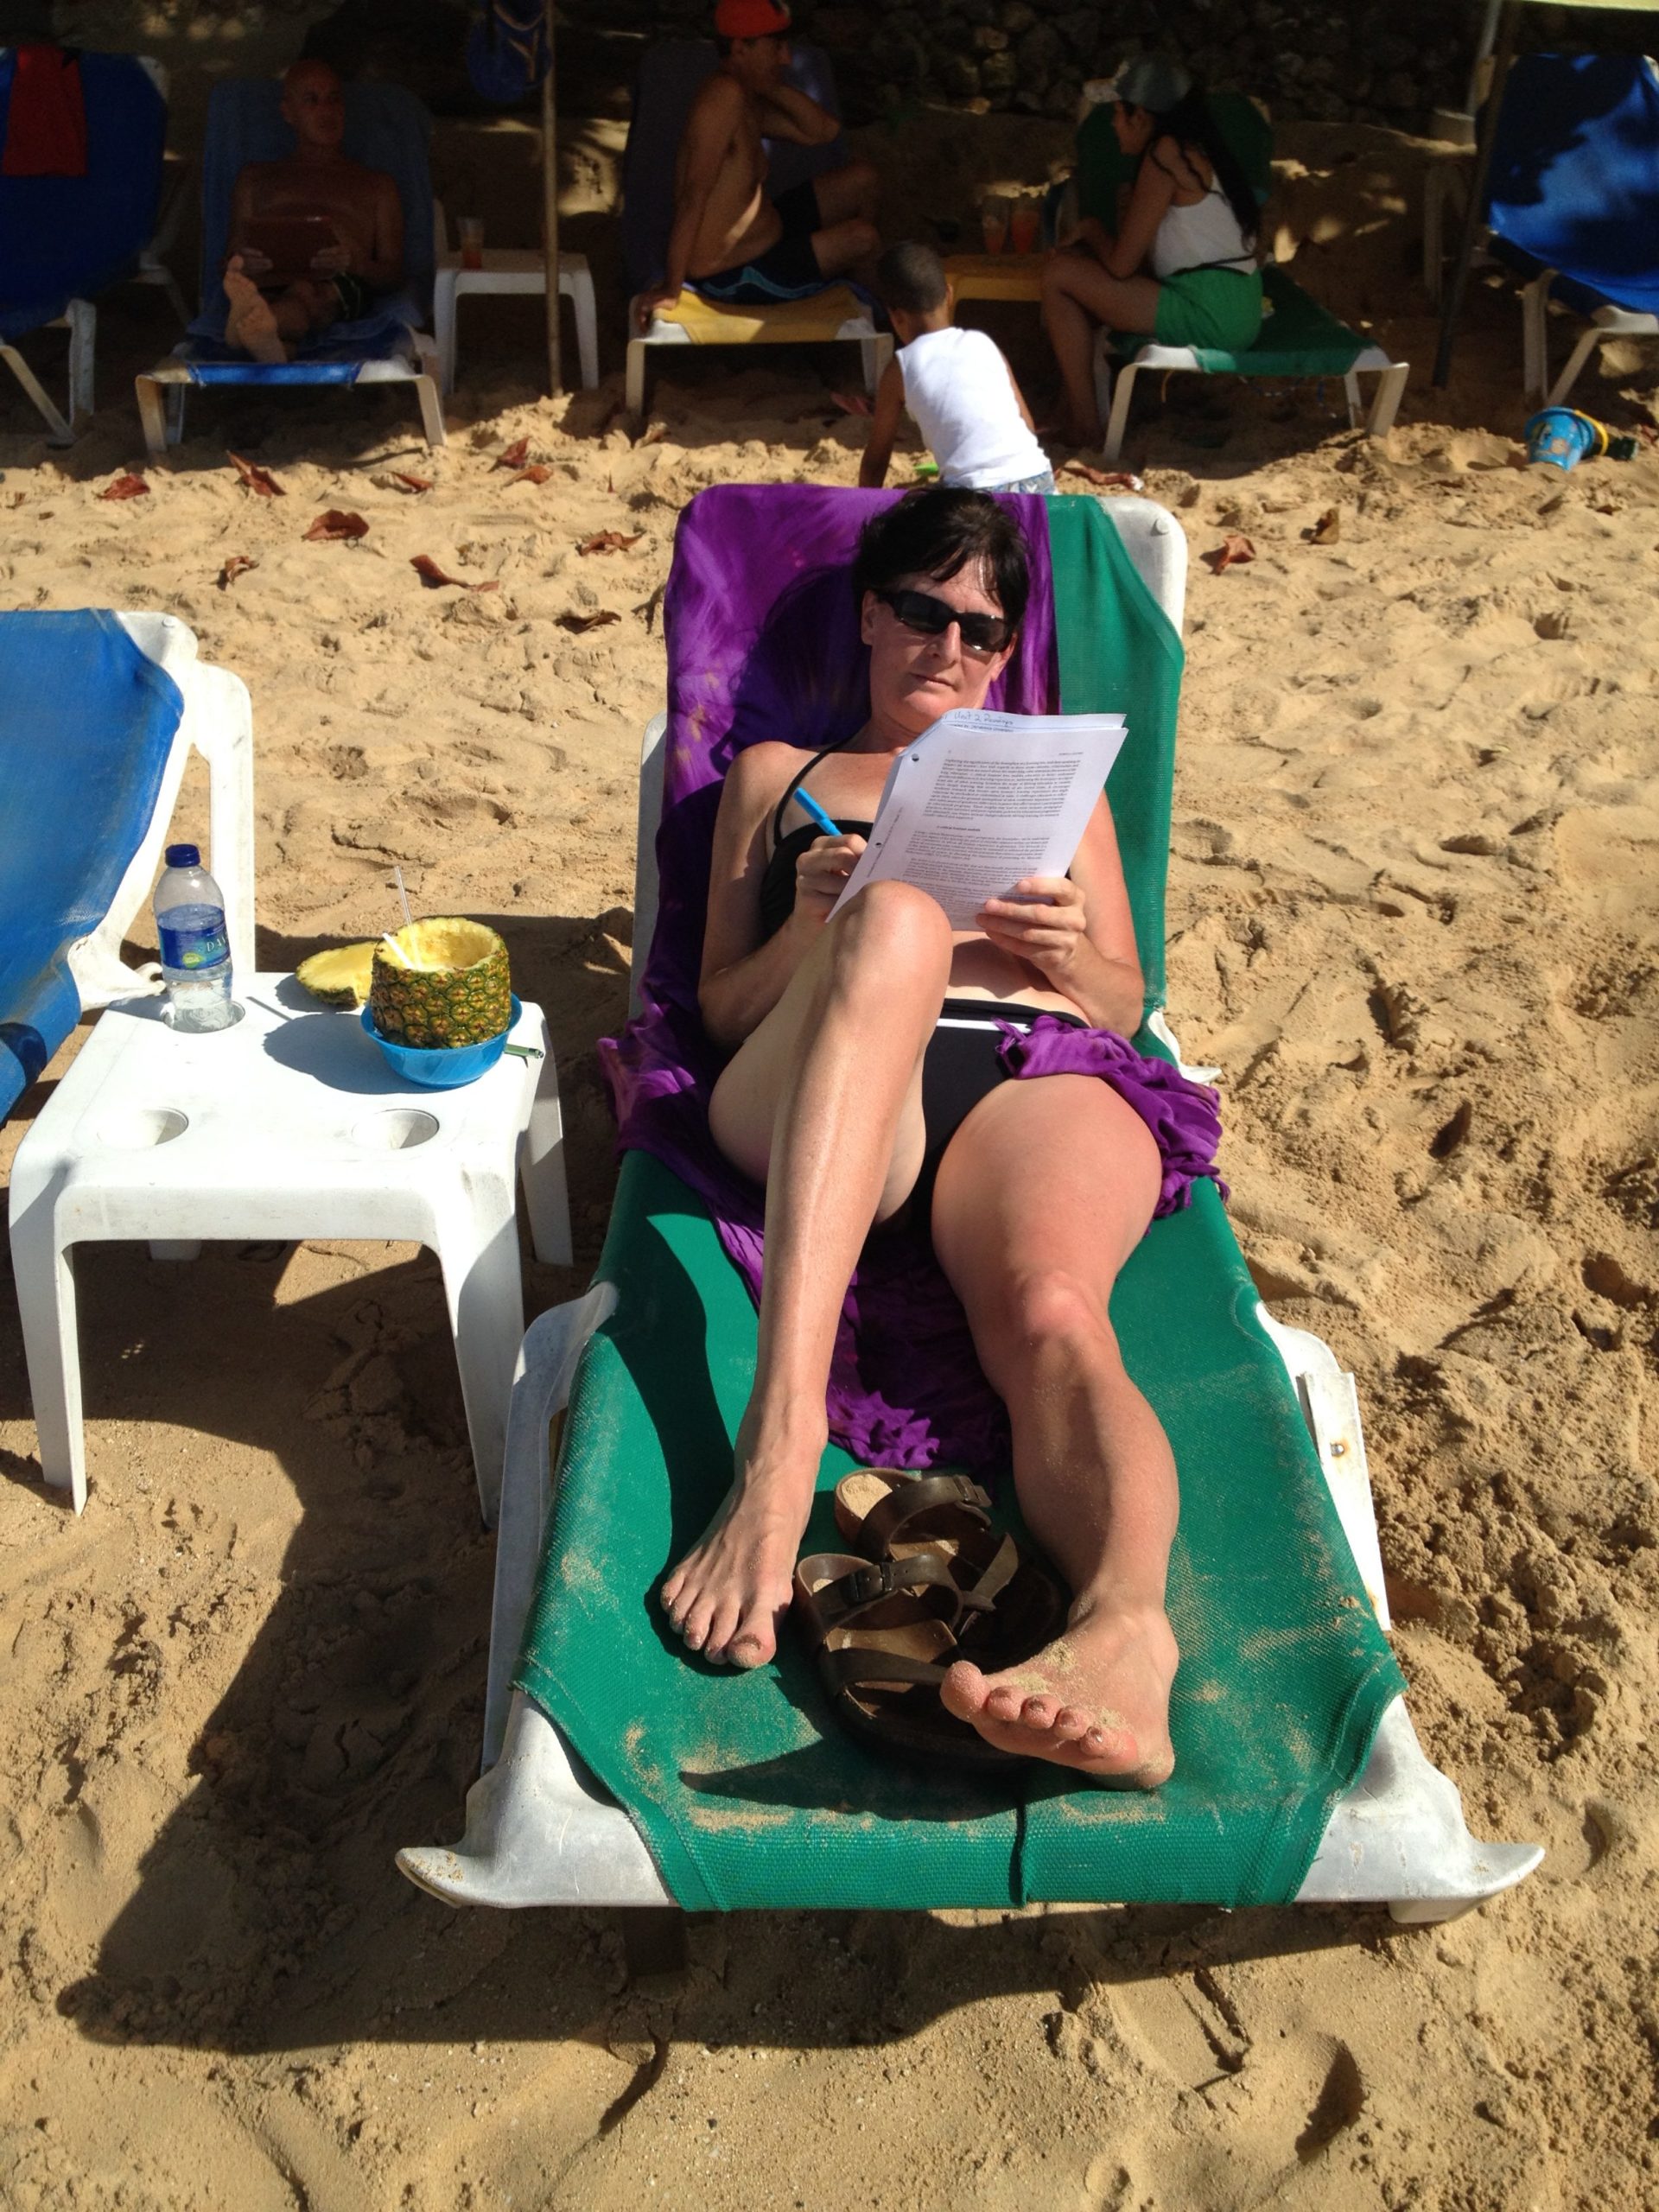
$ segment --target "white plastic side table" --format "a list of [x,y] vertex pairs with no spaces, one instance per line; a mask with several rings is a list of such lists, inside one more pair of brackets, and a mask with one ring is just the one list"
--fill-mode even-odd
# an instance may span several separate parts
[[525,1003],[509,1041],[543,1057],[506,1055],[480,1079],[457,1090],[435,1091],[398,1083],[355,1014],[320,1011],[287,975],[258,974],[238,988],[245,1018],[230,1029],[200,1036],[173,1032],[158,995],[124,998],[109,1007],[18,1148],[10,1184],[10,1243],[44,1478],[72,1491],[78,1513],[87,1494],[76,1319],[74,1246],[84,1241],[153,1240],[184,1257],[201,1238],[417,1240],[441,1261],[484,1520],[493,1526],[499,1510],[506,1411],[524,1322],[514,1185],[521,1176],[537,1259],[567,1265],[572,1252],[555,1063],[541,1008]]
[[[439,356],[442,391],[447,397],[454,388],[457,351],[457,305],[461,296],[474,294],[546,296],[546,270],[543,254],[535,251],[486,248],[480,269],[464,269],[457,257],[446,255],[438,261],[434,286],[434,327]],[[594,389],[599,382],[596,312],[593,280],[586,256],[575,253],[559,254],[559,293],[571,300],[575,322],[582,383],[585,389]]]

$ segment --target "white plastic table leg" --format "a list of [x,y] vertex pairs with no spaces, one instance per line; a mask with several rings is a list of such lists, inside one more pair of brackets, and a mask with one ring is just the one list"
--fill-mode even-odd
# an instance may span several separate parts
[[592,275],[584,257],[579,266],[561,270],[560,288],[571,300],[576,329],[580,371],[583,389],[596,389],[599,380],[596,303]]
[[556,1068],[551,1041],[543,1019],[539,1030],[543,1052],[529,1121],[519,1147],[518,1163],[536,1258],[545,1264],[568,1267],[573,1261],[573,1250]]
[[77,1514],[85,1507],[86,1489],[73,1247],[59,1244],[55,1200],[60,1182],[60,1162],[50,1158],[39,1173],[20,1154],[13,1171],[10,1198],[10,1245],[29,1386],[36,1424],[42,1473],[48,1486],[70,1489]]
[[522,1288],[513,1189],[510,1180],[474,1178],[466,1195],[472,1203],[464,1213],[460,1205],[435,1214],[429,1241],[438,1254],[443,1275],[484,1522],[494,1528],[499,1516],[505,1425],[515,1364],[524,1329]]

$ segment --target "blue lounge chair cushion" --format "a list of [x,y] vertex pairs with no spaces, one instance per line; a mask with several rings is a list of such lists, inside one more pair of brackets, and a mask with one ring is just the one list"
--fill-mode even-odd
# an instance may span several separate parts
[[[0,341],[8,342],[61,316],[72,298],[88,296],[122,277],[155,232],[167,125],[167,107],[150,77],[133,55],[81,53],[80,73],[87,124],[87,170],[85,176],[0,177]],[[0,51],[0,145],[6,137],[16,63],[11,51]]]
[[155,813],[162,773],[179,729],[183,702],[175,683],[137,647],[108,612],[0,613],[0,1116],[37,1076],[79,1018],[80,1002],[67,963],[68,950],[101,923]]
[[[360,358],[377,358],[370,349],[397,350],[398,333],[423,325],[429,311],[435,270],[434,211],[429,160],[430,119],[422,102],[400,86],[376,82],[346,85],[344,150],[352,158],[391,175],[397,187],[404,217],[405,286],[370,316],[332,326],[315,355],[325,360],[347,347]],[[180,353],[194,365],[231,362],[222,342],[228,308],[220,278],[227,243],[236,177],[248,162],[283,161],[294,152],[295,135],[280,114],[282,86],[276,79],[226,80],[213,89],[203,158],[201,311],[191,326],[192,344]],[[244,375],[215,381],[330,381],[304,377],[276,379]],[[260,367],[237,356],[238,368]],[[283,365],[309,367],[310,360]]]
[[1639,314],[1659,315],[1659,72],[1642,55],[1531,55],[1516,60],[1505,86],[1495,141],[1487,213],[1496,254],[1529,276],[1548,267],[1559,272],[1550,293],[1588,316],[1607,303]]

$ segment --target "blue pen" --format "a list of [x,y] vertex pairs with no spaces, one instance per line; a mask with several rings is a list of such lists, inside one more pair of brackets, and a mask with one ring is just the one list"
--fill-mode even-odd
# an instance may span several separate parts
[[840,827],[804,789],[798,785],[791,796],[823,834],[833,837],[842,835]]

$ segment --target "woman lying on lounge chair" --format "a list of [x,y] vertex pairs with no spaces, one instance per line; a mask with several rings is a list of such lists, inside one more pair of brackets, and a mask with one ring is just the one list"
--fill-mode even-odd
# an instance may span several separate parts
[[[663,1586],[663,1604],[690,1649],[744,1668],[772,1656],[826,1439],[825,1392],[837,1319],[865,1238],[912,1209],[965,1309],[982,1366],[1009,1409],[1017,1494],[1027,1524],[1076,1592],[1065,1634],[1024,1667],[1001,1676],[958,1661],[941,1692],[947,1708],[995,1745],[1121,1783],[1155,1786],[1173,1770],[1167,1701],[1179,1655],[1164,1607],[1166,1565],[1179,1513],[1175,1466],[1158,1420],[1124,1370],[1107,1313],[1116,1275],[1154,1217],[1187,1196],[1154,1128],[1211,1116],[1210,1098],[1125,1043],[1142,1014],[1142,981],[1111,815],[1102,797],[1067,879],[1027,879],[956,935],[931,896],[899,880],[874,882],[830,921],[894,757],[949,709],[979,706],[1013,653],[1029,588],[1026,541],[1002,506],[969,489],[915,492],[866,525],[852,577],[870,658],[870,719],[844,746],[807,760],[786,741],[751,744],[728,771],[716,824],[699,999],[709,1034],[732,1053],[711,1095],[709,1126],[723,1154],[766,1187],[766,1255],[754,1388],[738,1434],[735,1481],[715,1522]],[[804,788],[840,827],[823,835],[794,796]]]
[[1097,219],[1085,219],[1071,247],[1051,257],[1043,273],[1043,318],[1062,373],[1065,435],[1083,446],[1098,447],[1103,436],[1093,385],[1096,327],[1154,337],[1160,345],[1243,351],[1253,344],[1262,327],[1263,291],[1254,247],[1258,215],[1256,199],[1237,156],[1224,138],[1206,101],[1180,65],[1147,54],[1127,65],[1118,76],[1112,123],[1122,156],[1138,164],[1132,186],[1122,190],[1114,235]]

